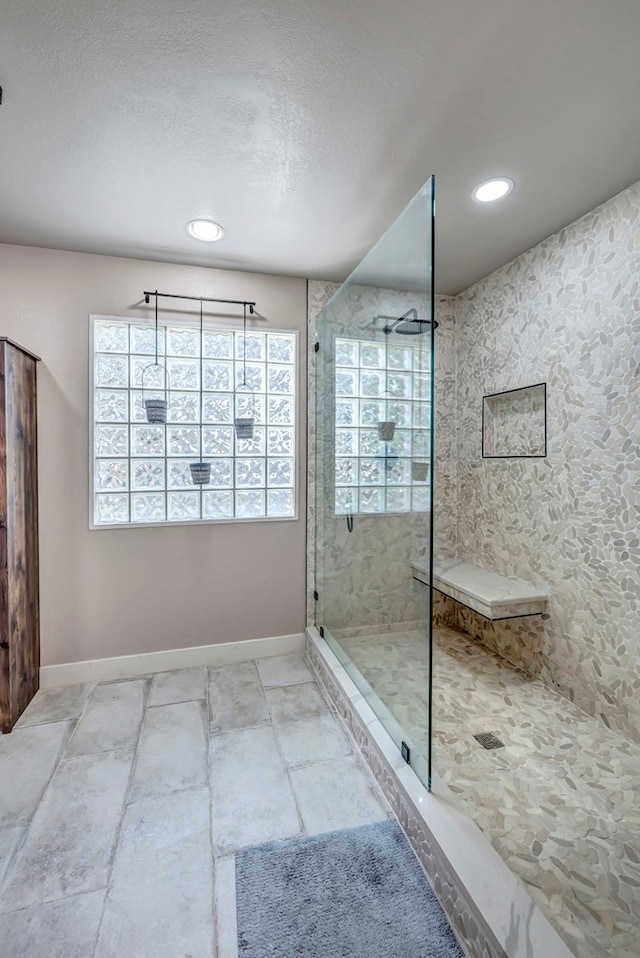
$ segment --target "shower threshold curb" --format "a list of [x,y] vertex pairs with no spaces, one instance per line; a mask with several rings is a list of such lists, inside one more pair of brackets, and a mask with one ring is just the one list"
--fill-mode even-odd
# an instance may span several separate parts
[[406,764],[399,750],[368,703],[317,629],[309,626],[306,631],[307,657],[320,684],[349,730],[383,791],[424,869],[461,944],[469,958],[573,958],[572,953],[475,823],[458,808],[446,785],[434,773],[432,793],[427,790],[410,766]]

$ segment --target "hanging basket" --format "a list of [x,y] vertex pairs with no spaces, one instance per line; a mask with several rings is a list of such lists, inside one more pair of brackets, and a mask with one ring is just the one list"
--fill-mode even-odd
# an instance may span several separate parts
[[[395,434],[396,422],[388,420],[380,420],[377,424],[378,437],[381,441],[388,442],[392,441]],[[387,397],[390,393],[389,389],[384,389],[379,395],[384,398],[384,414],[388,415],[388,401]]]
[[[167,419],[168,402],[167,398],[169,386],[169,374],[167,369],[162,364],[156,363],[151,363],[144,368],[142,372],[142,404],[146,414],[147,422],[154,424],[165,424]],[[149,369],[154,367],[158,368],[163,371],[165,380],[164,394],[164,398],[145,398],[144,394],[145,390],[144,381],[145,375]]]
[[148,423],[159,424],[166,424],[168,404],[167,400],[155,398],[153,399],[145,399],[144,406]]
[[379,438],[386,442],[392,441],[394,437],[395,431],[396,423],[392,421],[380,421],[377,425]]
[[255,417],[255,396],[253,390],[247,385],[245,381],[236,388],[236,394],[242,389],[246,389],[251,395],[251,406],[249,411],[250,415],[239,416],[234,419],[235,432],[238,439],[252,439],[254,435]]
[[412,461],[411,466],[411,477],[413,481],[423,482],[427,480],[429,469],[429,463],[425,461]]
[[196,462],[190,463],[190,469],[193,485],[204,485],[210,483],[211,469],[211,463],[209,462],[199,461],[201,462]]
[[254,433],[255,419],[252,417],[237,417],[234,421],[236,436],[239,439],[249,439],[253,438]]

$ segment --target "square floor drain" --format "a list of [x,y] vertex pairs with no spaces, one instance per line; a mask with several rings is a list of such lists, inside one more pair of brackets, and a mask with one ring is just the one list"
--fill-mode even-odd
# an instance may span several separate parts
[[490,732],[486,732],[484,733],[480,733],[473,736],[483,748],[490,750],[505,747],[503,742],[492,733]]

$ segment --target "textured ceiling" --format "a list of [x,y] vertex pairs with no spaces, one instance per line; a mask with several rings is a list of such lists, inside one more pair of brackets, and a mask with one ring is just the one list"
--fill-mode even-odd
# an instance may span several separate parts
[[[455,293],[640,178],[640,3],[636,0],[408,0],[188,0],[4,0],[0,8],[0,83],[5,91],[0,113],[0,241],[339,280],[346,276],[432,172],[437,180],[437,288]],[[471,188],[495,173],[513,176],[517,190],[502,204],[483,208],[470,200]],[[227,237],[217,245],[201,245],[184,233],[187,219],[210,215],[225,226]]]

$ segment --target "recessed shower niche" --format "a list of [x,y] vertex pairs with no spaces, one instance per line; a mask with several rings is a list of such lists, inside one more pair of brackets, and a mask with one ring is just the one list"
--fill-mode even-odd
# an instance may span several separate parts
[[547,433],[546,382],[483,396],[482,419],[482,458],[542,458],[547,456]]

